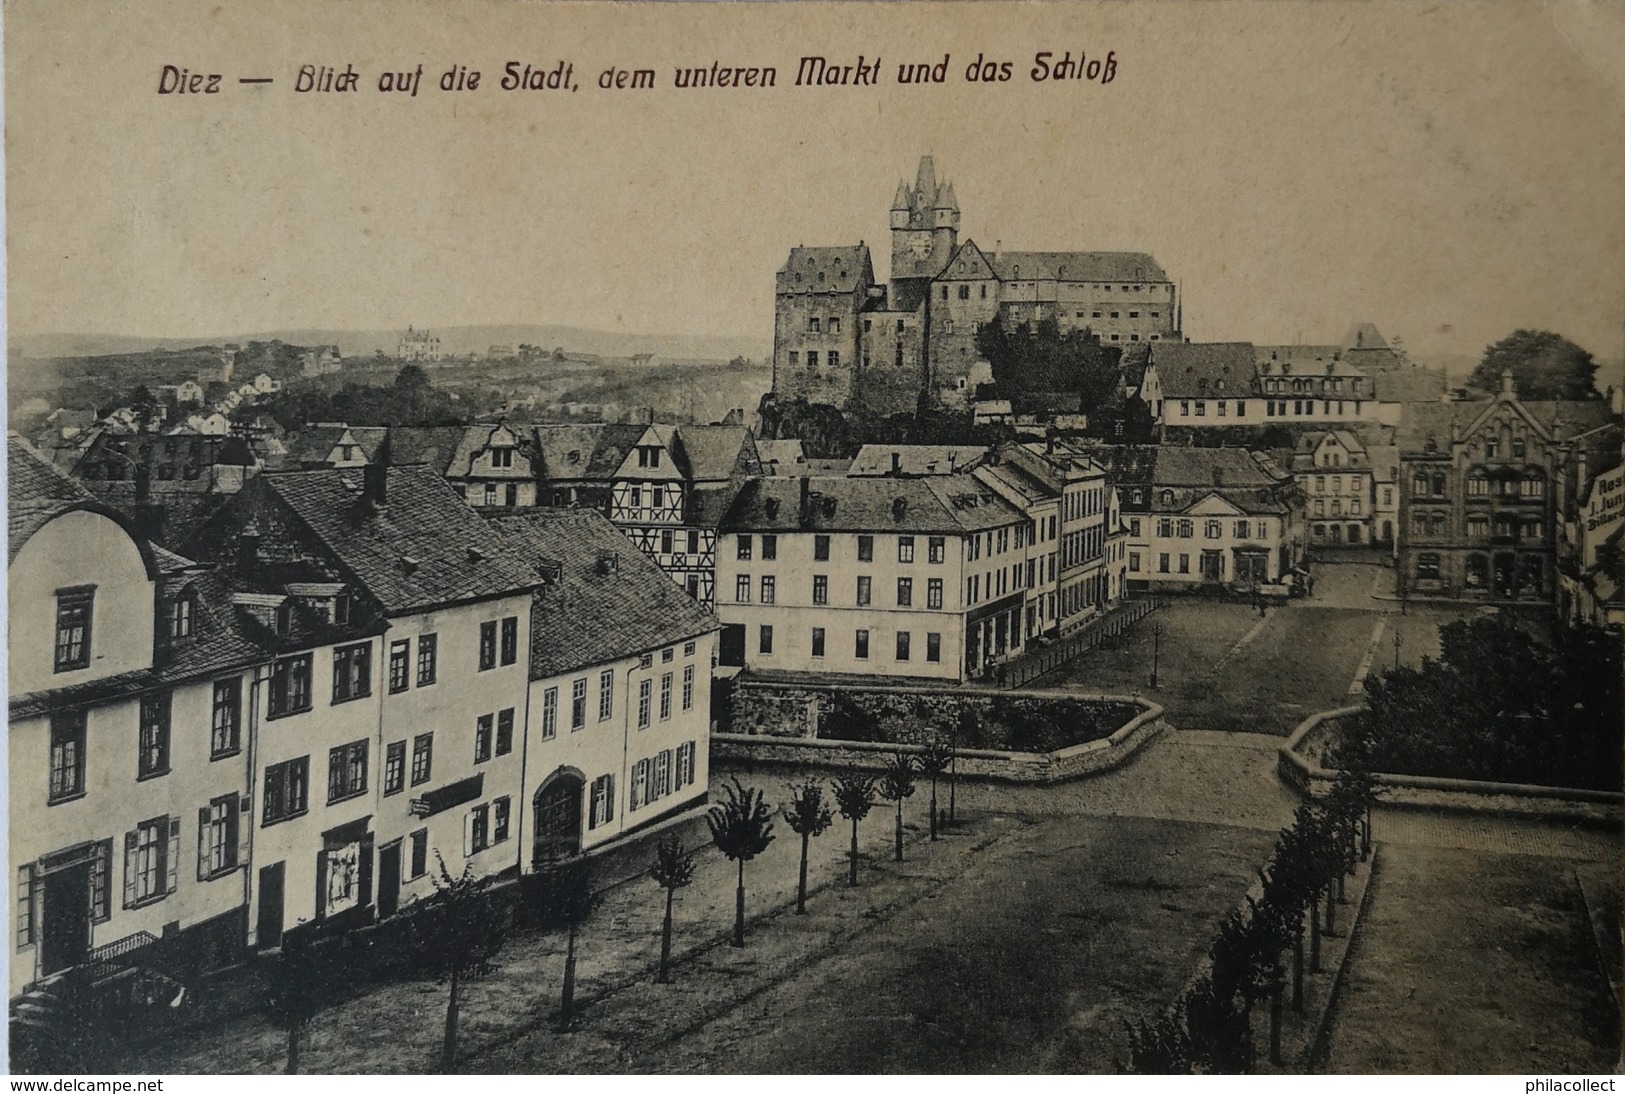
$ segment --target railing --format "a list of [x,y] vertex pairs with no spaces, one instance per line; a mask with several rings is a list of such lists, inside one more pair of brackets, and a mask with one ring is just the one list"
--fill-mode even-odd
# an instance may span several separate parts
[[1106,615],[1091,621],[1058,645],[1029,652],[993,670],[999,686],[1008,689],[1018,688],[1061,667],[1077,657],[1096,648],[1106,639],[1116,637],[1162,605],[1161,598],[1149,597],[1129,601]]

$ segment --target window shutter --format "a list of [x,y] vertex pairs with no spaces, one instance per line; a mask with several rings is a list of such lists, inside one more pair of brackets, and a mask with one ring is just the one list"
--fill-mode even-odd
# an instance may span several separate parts
[[604,775],[605,786],[603,820],[606,824],[613,820],[614,810],[614,795],[613,776]]
[[463,853],[465,860],[473,854],[473,842],[472,838],[473,826],[473,811],[465,812],[463,827]]
[[168,852],[166,865],[167,869],[167,893],[174,893],[177,889],[180,842],[181,820],[179,816],[169,817],[169,831]]
[[197,878],[200,882],[204,880],[210,875],[209,850],[209,839],[211,812],[209,807],[199,808]]
[[314,915],[316,920],[321,921],[325,916],[327,881],[327,859],[325,851],[317,852],[316,859],[315,910]]
[[136,885],[137,879],[136,870],[137,832],[132,830],[125,834],[124,845],[124,888],[123,905],[127,909],[134,905],[136,897]]
[[359,866],[359,904],[364,907],[372,904],[373,897],[374,847],[374,835],[368,834],[361,840]]

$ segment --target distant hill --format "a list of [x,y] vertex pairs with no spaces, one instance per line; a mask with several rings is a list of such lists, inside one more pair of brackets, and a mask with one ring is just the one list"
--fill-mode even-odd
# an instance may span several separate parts
[[[492,345],[532,344],[603,356],[628,357],[638,353],[656,353],[666,359],[730,359],[739,355],[752,360],[770,355],[771,339],[687,334],[625,334],[562,326],[516,324],[512,325],[438,327],[429,328],[440,338],[442,351],[456,356],[483,352]],[[54,334],[12,337],[10,351],[32,358],[84,357],[235,343],[279,341],[298,346],[337,344],[343,356],[366,356],[378,351],[393,355],[403,329],[377,330],[290,329],[200,337],[150,338],[104,334]]]

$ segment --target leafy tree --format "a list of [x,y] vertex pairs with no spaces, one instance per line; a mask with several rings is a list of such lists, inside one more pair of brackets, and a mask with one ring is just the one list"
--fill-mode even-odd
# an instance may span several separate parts
[[266,1009],[276,1023],[288,1032],[286,1074],[298,1074],[301,1033],[323,1008],[331,1004],[347,977],[337,947],[331,944],[317,945],[300,933],[286,935],[279,954],[263,959],[259,967],[259,982]]
[[1113,406],[1121,416],[1123,404],[1118,349],[1102,346],[1098,337],[1085,327],[1062,332],[1055,317],[1046,317],[1038,322],[1007,330],[1001,316],[982,326],[976,338],[977,351],[989,362],[1000,395],[1015,402],[1028,402],[1038,393],[1059,392],[1079,394],[1082,411],[1089,415],[1111,414]]
[[938,815],[937,790],[939,777],[947,771],[953,759],[953,752],[948,742],[944,740],[940,734],[934,734],[924,747],[919,760],[921,773],[930,779],[930,820],[929,831],[931,841],[938,839]]
[[575,1006],[574,1002],[577,940],[579,929],[590,915],[596,900],[591,860],[578,858],[558,862],[551,865],[544,875],[540,888],[544,914],[550,919],[563,922],[567,929],[565,963],[560,997],[559,1026],[561,1030],[570,1030],[575,1020]]
[[512,923],[512,899],[491,891],[492,877],[476,877],[468,863],[460,875],[452,876],[437,851],[437,873],[431,876],[436,892],[413,913],[410,921],[416,938],[418,952],[433,971],[438,982],[450,984],[441,1057],[441,1070],[450,1073],[455,1067],[460,985],[464,977],[482,975],[507,939]]
[[692,883],[695,866],[692,854],[683,850],[681,840],[675,833],[662,837],[656,847],[656,857],[650,871],[652,878],[665,890],[665,908],[663,922],[659,968],[656,981],[660,983],[670,983],[669,967],[672,943],[673,917],[673,903],[675,891]]
[[832,812],[824,802],[822,787],[815,781],[809,780],[791,790],[791,800],[783,809],[784,816],[791,829],[801,837],[801,847],[796,914],[805,914],[810,838],[823,834],[832,824]]
[[915,769],[911,756],[898,751],[887,763],[879,785],[880,794],[888,800],[895,802],[895,861],[903,862],[903,809],[905,800],[915,792]]
[[1601,398],[1593,383],[1597,367],[1590,353],[1559,335],[1551,332],[1520,329],[1486,349],[1483,357],[1468,379],[1469,385],[1487,391],[1499,390],[1503,371],[1511,370],[1517,395],[1523,400],[1585,400]]
[[724,855],[738,864],[738,877],[735,924],[732,944],[737,947],[744,946],[745,902],[744,870],[746,863],[765,850],[772,840],[772,811],[760,790],[744,786],[735,778],[723,787],[727,799],[711,807],[707,814],[707,821],[715,844]]
[[1191,1074],[1195,1070],[1183,1006],[1178,1006],[1155,1018],[1128,1024],[1130,1058],[1126,1065],[1120,1063],[1119,1070],[1131,1074]]
[[841,816],[851,822],[851,838],[849,860],[849,886],[855,887],[857,883],[858,851],[858,825],[869,813],[875,803],[875,777],[866,775],[854,768],[839,775],[832,784],[833,793]]

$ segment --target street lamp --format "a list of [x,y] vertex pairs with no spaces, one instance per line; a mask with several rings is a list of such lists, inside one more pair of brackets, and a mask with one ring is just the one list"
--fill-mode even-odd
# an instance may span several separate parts
[[1153,653],[1153,666],[1150,678],[1150,687],[1154,689],[1158,686],[1158,672],[1160,652],[1160,639],[1164,632],[1163,624],[1159,621],[1154,624],[1152,631],[1154,640]]

